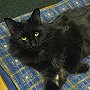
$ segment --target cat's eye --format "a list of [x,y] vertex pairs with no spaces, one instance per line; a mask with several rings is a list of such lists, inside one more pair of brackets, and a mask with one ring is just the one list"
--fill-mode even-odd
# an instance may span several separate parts
[[34,36],[35,34],[35,37],[37,37],[39,36],[39,32],[35,32]]
[[27,37],[22,37],[21,40],[26,41],[27,39]]

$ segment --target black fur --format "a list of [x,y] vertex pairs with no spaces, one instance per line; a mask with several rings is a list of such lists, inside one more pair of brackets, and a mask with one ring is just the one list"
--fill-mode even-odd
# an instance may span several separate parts
[[[81,63],[81,60],[85,57],[89,55],[90,55],[90,6],[87,6],[82,8],[70,10],[65,12],[61,15],[56,18],[52,23],[42,23],[41,20],[40,16],[40,12],[38,8],[34,10],[32,14],[30,19],[29,19],[24,23],[20,22],[16,22],[13,20],[9,18],[5,18],[5,21],[11,33],[10,44],[10,48],[9,50],[13,56],[19,59],[22,63],[33,67],[36,69],[44,75],[46,80],[46,90],[59,90],[66,81],[67,79],[68,73],[74,73],[72,74],[79,73],[83,73],[87,71],[88,71],[89,67],[88,64]],[[39,36],[35,35],[36,32],[39,32]],[[24,37],[24,40],[22,40],[22,37]]]

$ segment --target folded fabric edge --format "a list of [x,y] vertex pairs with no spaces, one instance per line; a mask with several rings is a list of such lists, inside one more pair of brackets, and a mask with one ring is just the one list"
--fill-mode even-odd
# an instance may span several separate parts
[[[0,77],[2,77],[3,81],[3,82],[0,80],[0,83],[3,83],[3,84],[5,87],[2,88],[4,89],[1,89],[0,90],[10,90],[14,89],[12,90],[17,90],[14,84],[6,72],[0,67]],[[0,87],[1,88],[3,86]],[[5,85],[5,84],[6,84],[7,85]]]

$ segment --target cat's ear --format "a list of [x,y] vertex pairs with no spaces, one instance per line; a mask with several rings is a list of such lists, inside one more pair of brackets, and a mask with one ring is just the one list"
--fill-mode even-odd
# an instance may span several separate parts
[[10,18],[5,18],[4,20],[6,24],[9,29],[11,34],[15,34],[16,31],[15,28],[16,27],[18,26],[18,22],[17,22]]
[[40,12],[39,8],[36,8],[33,12],[30,19],[29,18],[28,23],[39,24],[41,23]]

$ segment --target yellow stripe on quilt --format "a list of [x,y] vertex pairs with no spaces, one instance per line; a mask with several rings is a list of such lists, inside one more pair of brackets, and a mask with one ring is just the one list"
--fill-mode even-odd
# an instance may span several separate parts
[[3,79],[1,75],[0,76],[0,90],[8,90],[8,88]]

